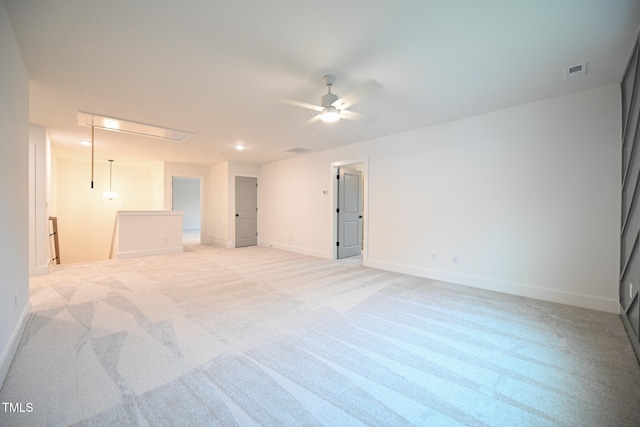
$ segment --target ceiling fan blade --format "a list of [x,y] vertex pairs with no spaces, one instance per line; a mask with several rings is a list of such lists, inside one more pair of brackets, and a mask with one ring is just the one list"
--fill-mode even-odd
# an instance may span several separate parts
[[356,121],[362,121],[367,120],[367,117],[364,115],[356,112],[345,110],[341,110],[340,115],[341,119],[351,120]]
[[304,127],[314,123],[320,120],[321,116],[322,115],[318,114],[307,120],[301,124],[301,127]]
[[366,98],[373,97],[382,90],[383,86],[378,82],[376,80],[370,79],[351,92],[346,95],[341,97],[334,103],[336,107],[343,109],[349,108]]
[[307,109],[319,112],[320,112],[324,109],[320,106],[304,102],[292,100],[284,100],[282,101],[290,105]]

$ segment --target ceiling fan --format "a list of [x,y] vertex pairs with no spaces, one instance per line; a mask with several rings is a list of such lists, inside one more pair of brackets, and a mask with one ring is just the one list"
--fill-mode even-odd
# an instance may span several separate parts
[[320,112],[320,118],[323,122],[330,123],[338,121],[340,118],[340,109],[336,107],[336,105],[339,99],[339,96],[331,92],[331,88],[335,80],[335,75],[326,75],[323,77],[323,81],[327,87],[328,92],[321,97],[321,105],[322,109]]
[[320,97],[320,105],[311,104],[295,101],[288,101],[290,104],[313,110],[320,113],[309,121],[321,120],[327,123],[335,122],[341,119],[360,120],[363,116],[347,109],[360,100],[374,89],[378,89],[379,85],[376,81],[372,81],[367,85],[362,87],[357,92],[345,97],[340,97],[336,94],[332,92],[332,87],[336,80],[335,76],[331,74],[325,74],[322,79],[323,83],[327,86],[327,93]]

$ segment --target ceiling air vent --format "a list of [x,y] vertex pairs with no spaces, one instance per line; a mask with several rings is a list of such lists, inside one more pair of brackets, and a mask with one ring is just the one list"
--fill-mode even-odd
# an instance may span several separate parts
[[284,149],[283,149],[280,151],[296,154],[302,154],[307,153],[312,151],[312,150],[296,146],[295,146]]
[[587,71],[587,63],[585,62],[583,63],[574,65],[565,69],[565,80],[575,79],[576,78],[585,76]]

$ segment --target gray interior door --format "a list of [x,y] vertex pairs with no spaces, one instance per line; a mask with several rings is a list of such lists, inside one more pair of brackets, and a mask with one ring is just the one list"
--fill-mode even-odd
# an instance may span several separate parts
[[249,177],[235,177],[235,203],[236,211],[235,215],[236,225],[236,247],[257,245],[257,178]]
[[362,231],[362,185],[361,172],[354,169],[340,167],[338,171],[338,240],[337,245],[338,249],[337,253],[339,258],[355,256],[361,254]]

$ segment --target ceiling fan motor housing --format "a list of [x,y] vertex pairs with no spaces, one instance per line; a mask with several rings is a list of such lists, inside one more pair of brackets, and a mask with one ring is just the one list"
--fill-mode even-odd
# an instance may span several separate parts
[[330,106],[335,102],[337,101],[339,97],[333,93],[329,92],[321,97],[321,106],[325,108]]
[[323,77],[323,81],[328,89],[328,93],[321,97],[321,106],[324,108],[331,106],[337,101],[339,97],[331,92],[331,87],[336,79],[334,75],[329,74],[324,76]]
[[322,80],[324,84],[329,86],[334,84],[336,79],[336,77],[335,76],[331,74],[326,74],[328,75],[324,75]]

